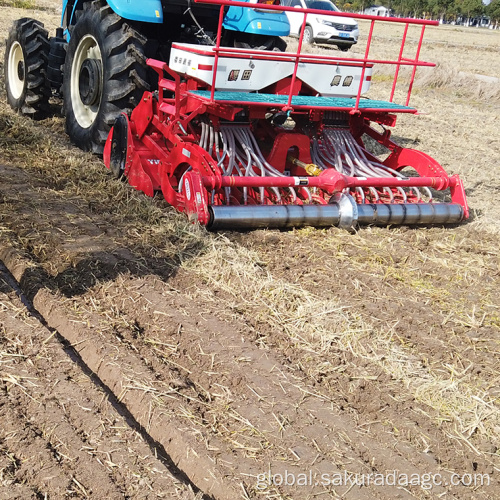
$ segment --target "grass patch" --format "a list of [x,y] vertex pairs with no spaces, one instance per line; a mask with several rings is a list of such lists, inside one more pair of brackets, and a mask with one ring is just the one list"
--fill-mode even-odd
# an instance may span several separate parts
[[33,0],[0,0],[0,7],[8,7],[24,9],[28,9],[32,10],[36,8],[36,2]]

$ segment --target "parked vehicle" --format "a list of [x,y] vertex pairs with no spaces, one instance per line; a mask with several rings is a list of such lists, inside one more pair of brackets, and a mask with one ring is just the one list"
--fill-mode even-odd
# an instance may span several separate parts
[[[336,45],[340,50],[345,51],[349,50],[357,42],[359,34],[358,24],[354,19],[346,17],[336,17],[309,13],[304,31],[303,43],[324,43]],[[281,4],[285,6],[331,11],[341,12],[333,3],[328,0],[282,0]],[[290,12],[286,12],[290,25],[290,34],[293,36],[299,36],[303,24],[304,14],[300,12]]]

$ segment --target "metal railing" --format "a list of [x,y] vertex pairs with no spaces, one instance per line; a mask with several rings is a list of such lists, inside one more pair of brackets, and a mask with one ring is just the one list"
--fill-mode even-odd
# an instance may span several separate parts
[[[283,6],[284,5],[270,5],[263,3],[253,3],[229,0],[193,0],[197,3],[220,5],[216,42],[214,49],[215,56],[210,98],[210,102],[214,102],[217,69],[220,56],[232,57],[244,59],[262,58],[263,51],[228,47],[221,46],[222,28],[225,7],[230,6],[282,12],[287,11],[305,13],[300,32],[297,50],[293,52],[274,52],[270,51],[265,54],[265,59],[280,61],[294,61],[294,66],[287,103],[283,110],[285,111],[292,110],[292,101],[294,85],[297,78],[297,71],[300,62],[313,61],[331,65],[337,65],[343,62],[359,64],[362,68],[361,76],[354,106],[350,113],[358,113],[364,80],[367,67],[376,64],[395,65],[395,71],[389,99],[389,102],[393,102],[401,66],[411,66],[412,70],[405,102],[408,107],[414,82],[417,67],[434,67],[435,63],[427,62],[419,59],[426,26],[437,26],[439,21],[403,18],[382,17],[370,15]],[[303,54],[302,50],[304,33],[307,22],[307,15],[320,15],[338,17],[344,17],[371,21],[365,49],[364,57],[351,57],[309,54]],[[404,31],[397,59],[378,59],[369,57],[372,44],[374,27],[376,22],[381,23],[395,23],[404,25]],[[422,26],[414,58],[403,57],[409,27],[413,25]]]

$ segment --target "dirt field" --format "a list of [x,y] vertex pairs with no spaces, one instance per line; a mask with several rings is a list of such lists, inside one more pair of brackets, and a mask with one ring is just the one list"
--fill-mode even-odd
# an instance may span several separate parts
[[[500,73],[500,32],[447,26],[429,30],[423,57],[440,64],[417,81],[412,102],[423,114],[398,118],[394,137],[435,157],[449,173],[459,173],[464,180],[473,217],[466,224],[443,228],[362,228],[353,235],[339,229],[210,233],[189,223],[158,197],[151,200],[112,178],[99,159],[70,145],[59,116],[36,123],[14,114],[6,104],[2,69],[0,103],[0,499],[131,498],[225,499],[408,498],[493,499],[500,497],[500,297],[500,210],[495,196],[500,194]],[[59,22],[60,2],[43,0],[32,10],[12,8],[13,2],[0,2],[0,36],[3,40],[14,18],[35,17],[53,29]],[[383,72],[375,75],[372,97],[385,93],[390,85]],[[376,36],[391,48],[397,35],[390,26]]]

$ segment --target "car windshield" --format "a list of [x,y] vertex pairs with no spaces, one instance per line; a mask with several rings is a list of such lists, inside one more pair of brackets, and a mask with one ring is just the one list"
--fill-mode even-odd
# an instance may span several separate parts
[[339,12],[340,10],[332,3],[328,1],[322,0],[305,0],[306,7],[312,9],[325,10],[330,11],[334,11]]

